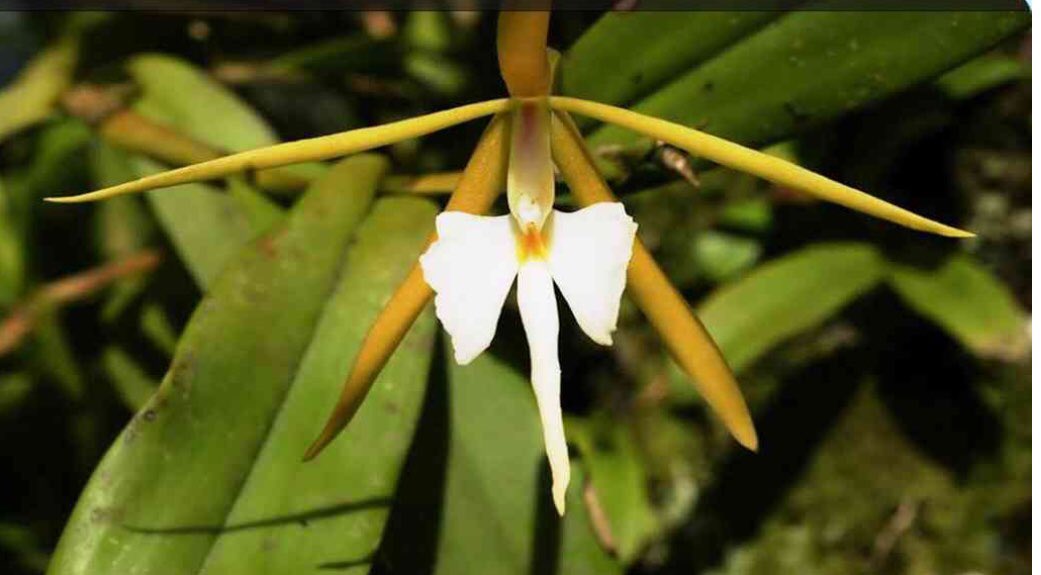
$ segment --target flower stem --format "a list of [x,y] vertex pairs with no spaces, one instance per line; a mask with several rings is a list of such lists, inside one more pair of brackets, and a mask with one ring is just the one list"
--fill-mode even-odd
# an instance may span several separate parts
[[23,303],[15,305],[7,316],[0,323],[0,358],[14,349],[31,331],[40,315],[57,307],[88,297],[104,287],[119,279],[152,271],[161,262],[161,254],[151,250],[145,250],[111,263],[48,283],[39,289]]

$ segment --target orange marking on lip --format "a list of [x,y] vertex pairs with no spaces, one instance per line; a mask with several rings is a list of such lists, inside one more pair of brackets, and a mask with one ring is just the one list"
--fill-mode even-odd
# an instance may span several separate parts
[[517,247],[518,257],[522,263],[530,259],[545,259],[547,250],[540,232],[533,224],[529,224],[523,231],[519,239]]

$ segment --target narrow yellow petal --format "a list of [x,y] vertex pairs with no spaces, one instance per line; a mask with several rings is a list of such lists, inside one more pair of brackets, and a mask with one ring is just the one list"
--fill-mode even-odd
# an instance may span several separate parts
[[711,336],[693,313],[680,293],[676,291],[645,246],[638,242],[634,248],[628,271],[630,292],[651,323],[660,334],[674,359],[693,379],[704,399],[720,417],[733,436],[740,444],[753,451],[758,449],[757,433],[746,404],[733,374]]
[[694,155],[717,163],[864,213],[914,229],[944,236],[961,238],[974,236],[974,234],[936,222],[810,171],[787,161],[681,125],[601,103],[566,97],[550,97],[552,108],[587,116],[632,130],[679,147]]
[[[123,109],[110,114],[98,123],[97,129],[102,138],[118,147],[135,152],[139,152],[173,166],[181,166],[214,160],[223,156],[224,152],[205,143],[179,132],[168,126],[156,122],[130,109]],[[308,184],[307,180],[281,169],[262,170],[256,174],[256,181],[266,189],[277,190],[301,190]]]
[[500,13],[498,24],[497,45],[500,70],[510,95],[514,97],[530,97],[545,96],[549,91],[551,78],[546,49],[550,12],[546,11],[527,11],[515,12],[505,11]]
[[[674,359],[692,378],[699,391],[738,442],[753,451],[759,446],[753,422],[736,381],[715,343],[681,296],[658,266],[644,245],[638,239],[634,242],[633,254],[628,267],[628,292],[661,336]],[[554,113],[552,128],[553,157],[576,200],[584,206],[602,202],[618,202],[597,171],[577,129],[565,113]]]
[[308,449],[304,457],[305,461],[315,457],[345,428],[364,400],[372,384],[394,351],[434,294],[424,281],[422,271],[418,265],[413,267],[409,274],[392,296],[368,332],[355,359],[350,372],[342,387],[339,399],[320,434]]
[[300,162],[322,160],[351,154],[387,145],[406,139],[424,135],[480,117],[505,111],[513,105],[509,99],[498,99],[468,105],[379,126],[359,129],[337,134],[281,144],[235,154],[146,177],[133,181],[82,195],[47,198],[47,201],[69,203],[101,200],[116,196],[197,181],[217,178],[238,172],[271,168]]
[[[393,295],[367,334],[342,389],[339,399],[319,436],[307,450],[304,459],[308,460],[318,455],[347,425],[363,401],[376,378],[413,323],[434,295],[424,278],[421,266],[417,263]],[[464,171],[458,185],[447,206],[447,210],[479,214],[485,214],[505,185],[507,167],[510,117],[501,113],[494,118],[484,133]],[[430,242],[436,241],[436,237],[430,237]]]

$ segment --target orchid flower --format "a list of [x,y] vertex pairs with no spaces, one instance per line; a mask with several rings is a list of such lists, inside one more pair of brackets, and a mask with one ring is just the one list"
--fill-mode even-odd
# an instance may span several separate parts
[[[738,442],[752,451],[759,445],[750,414],[731,371],[707,332],[635,234],[637,227],[599,175],[570,112],[621,126],[677,147],[696,156],[913,229],[951,237],[968,237],[972,234],[920,216],[781,159],[681,125],[596,102],[550,95],[552,74],[546,51],[548,12],[504,13],[500,17],[498,42],[499,66],[511,97],[466,105],[398,122],[248,151],[175,169],[86,194],[48,199],[57,202],[83,202],[306,161],[324,160],[368,150],[423,135],[484,116],[495,115],[478,144],[442,214],[436,218],[436,233],[427,249],[376,320],[362,344],[329,420],[304,457],[314,458],[349,423],[379,373],[422,310],[434,298],[437,316],[450,336],[456,361],[468,364],[489,346],[507,295],[516,278],[518,305],[530,348],[531,376],[553,480],[552,495],[559,513],[563,513],[569,465],[560,404],[559,321],[553,284],[557,285],[582,330],[597,343],[610,346],[616,325],[621,294],[626,290],[661,335],[668,350]],[[583,210],[567,213],[554,210],[554,164]],[[507,192],[509,215],[485,217],[503,187]]]
[[523,104],[513,115],[507,188],[510,216],[486,217],[457,212],[443,212],[436,221],[438,239],[419,260],[427,282],[436,293],[435,305],[438,318],[451,337],[457,363],[468,364],[491,344],[502,306],[516,277],[517,299],[530,350],[531,378],[537,401],[553,482],[553,501],[561,515],[570,472],[560,404],[561,371],[558,356],[559,324],[553,285],[557,284],[582,330],[599,345],[611,345],[637,226],[618,202],[598,203],[571,214],[554,210],[554,177],[550,145],[550,110],[541,104]]

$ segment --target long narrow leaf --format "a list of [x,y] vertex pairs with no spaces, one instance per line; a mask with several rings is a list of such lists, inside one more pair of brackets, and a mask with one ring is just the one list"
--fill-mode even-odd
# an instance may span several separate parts
[[256,562],[279,566],[276,572],[309,572],[324,564],[367,556],[375,548],[418,410],[432,342],[432,318],[423,319],[391,364],[349,433],[356,441],[340,442],[326,460],[302,466],[299,457],[312,430],[308,423],[320,417],[332,399],[366,324],[410,266],[431,230],[435,206],[422,200],[401,198],[380,202],[355,236],[355,229],[368,209],[386,162],[375,156],[360,156],[343,161],[312,187],[281,225],[243,251],[216,282],[189,322],[161,388],[117,439],[89,482],[58,545],[50,570],[53,574],[194,573],[257,572]]

